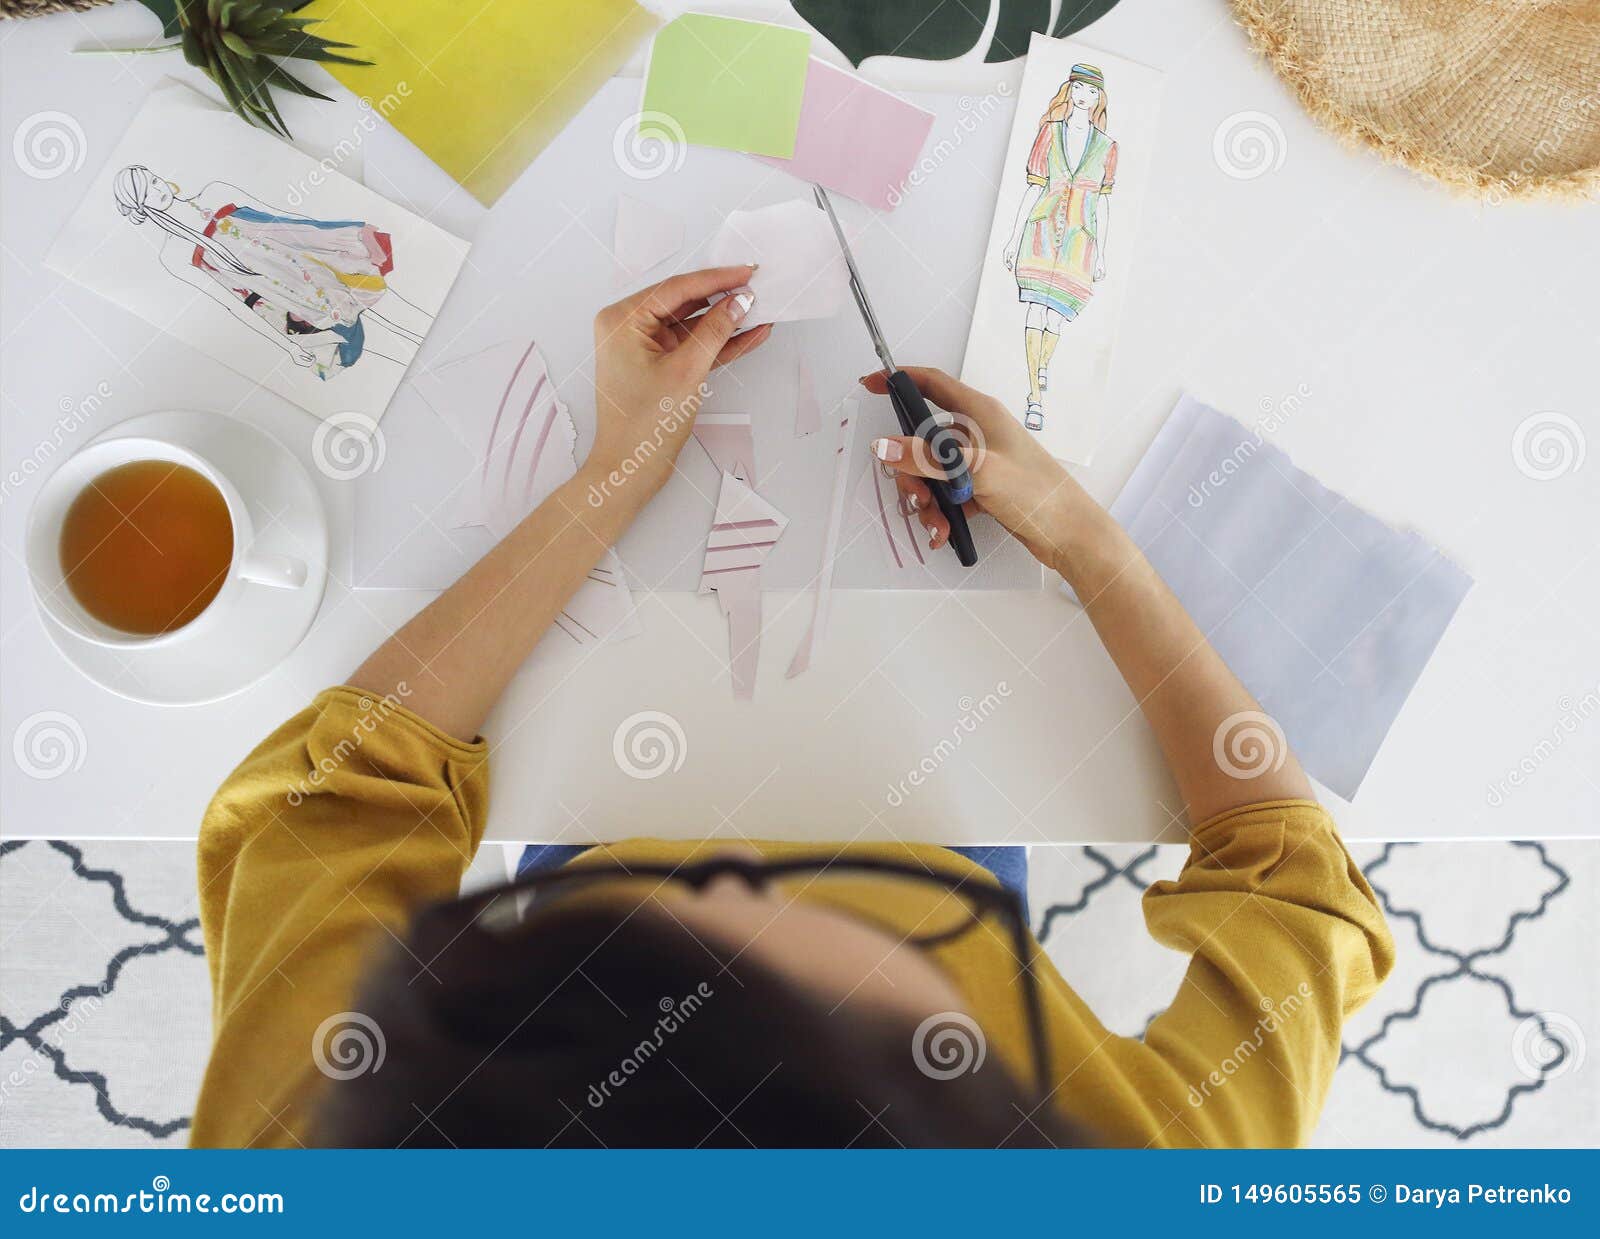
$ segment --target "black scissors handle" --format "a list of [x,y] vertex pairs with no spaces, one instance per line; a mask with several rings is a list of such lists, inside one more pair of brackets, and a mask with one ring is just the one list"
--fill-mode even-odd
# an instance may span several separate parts
[[972,483],[960,445],[934,417],[922,394],[905,370],[897,369],[887,374],[887,386],[903,435],[921,437],[927,445],[932,458],[945,471],[945,479],[924,479],[934,499],[950,526],[949,544],[964,567],[975,567],[978,558],[962,504],[972,497]]

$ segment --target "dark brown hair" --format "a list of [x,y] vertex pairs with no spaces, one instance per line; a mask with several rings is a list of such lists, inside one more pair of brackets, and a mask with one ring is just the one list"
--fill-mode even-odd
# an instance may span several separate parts
[[752,960],[702,941],[669,916],[601,901],[568,899],[534,910],[502,933],[448,904],[418,917],[405,946],[387,951],[370,973],[358,1009],[380,1029],[386,1053],[378,1071],[328,1082],[315,1135],[321,1144],[365,1147],[724,1146],[793,1147],[995,1146],[1076,1143],[990,1054],[977,1071],[942,1080],[923,1073],[911,1052],[915,1021],[846,1004],[833,1013],[795,984]]

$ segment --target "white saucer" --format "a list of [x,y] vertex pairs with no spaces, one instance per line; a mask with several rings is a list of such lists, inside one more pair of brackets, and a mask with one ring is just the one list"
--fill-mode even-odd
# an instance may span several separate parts
[[214,701],[241,691],[271,671],[297,646],[309,630],[321,603],[327,579],[328,528],[322,500],[303,464],[270,434],[235,418],[215,413],[175,411],[144,414],[111,427],[93,441],[136,436],[163,438],[201,454],[231,480],[248,506],[255,528],[257,550],[300,558],[307,566],[307,584],[296,590],[252,586],[241,591],[228,610],[193,633],[147,649],[112,648],[88,641],[39,612],[46,631],[63,656],[92,681],[129,700],[158,705],[192,705]]

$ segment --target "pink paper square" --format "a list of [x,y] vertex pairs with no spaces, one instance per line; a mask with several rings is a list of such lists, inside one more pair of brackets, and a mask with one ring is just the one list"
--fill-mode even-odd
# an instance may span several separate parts
[[809,64],[793,158],[753,156],[798,178],[844,194],[878,209],[893,210],[906,191],[908,179],[933,123],[933,114],[813,56]]

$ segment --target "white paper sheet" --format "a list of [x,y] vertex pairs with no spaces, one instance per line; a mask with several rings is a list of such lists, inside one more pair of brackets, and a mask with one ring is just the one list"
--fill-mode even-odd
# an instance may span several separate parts
[[[1058,458],[1089,464],[1097,443],[1118,320],[1137,245],[1140,212],[1150,188],[1150,154],[1156,138],[1162,79],[1158,72],[1069,40],[1055,40],[1036,33],[1032,38],[1001,179],[961,375],[964,382],[995,395],[1022,421],[1037,388],[1040,441]],[[1067,87],[1078,65],[1103,75],[1103,90],[1079,81],[1075,93]]]
[[263,132],[244,125],[190,89],[160,89],[151,96],[101,170],[47,257],[46,264],[318,416],[351,415],[377,422],[438,314],[467,254],[468,245]]
[[618,283],[632,283],[680,251],[684,243],[685,227],[682,217],[663,207],[627,194],[618,197],[613,241]]
[[1296,467],[1266,436],[1185,395],[1178,404],[1110,511],[1135,539],[1225,660],[1279,726],[1309,773],[1340,796],[1353,798],[1391,726],[1472,582],[1469,576],[1413,532],[1396,530],[1353,506]]
[[756,300],[744,325],[747,329],[765,323],[831,317],[849,302],[848,270],[836,235],[825,213],[809,199],[796,199],[763,208],[732,211],[710,246],[711,265],[760,264],[750,284]]
[[784,531],[789,519],[733,475],[724,471],[712,527],[708,535],[700,585],[701,592],[715,592],[728,625],[730,671],[736,700],[753,699],[761,638],[761,566]]

